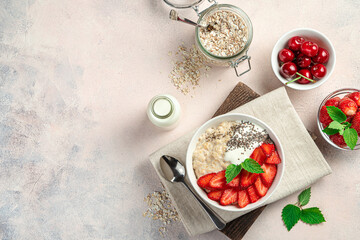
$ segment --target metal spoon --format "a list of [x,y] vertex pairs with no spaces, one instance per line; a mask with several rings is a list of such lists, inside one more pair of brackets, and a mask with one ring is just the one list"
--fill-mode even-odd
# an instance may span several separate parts
[[217,229],[222,230],[226,225],[225,221],[209,208],[189,187],[185,182],[184,180],[186,173],[186,171],[183,165],[176,159],[170,156],[165,155],[160,158],[160,166],[162,170],[163,174],[165,178],[166,179],[171,182],[181,182],[193,195],[198,201],[202,207],[204,209],[215,225]]
[[206,30],[209,31],[210,31],[214,29],[214,24],[211,24],[211,23],[208,25],[207,26],[198,24],[186,18],[180,17],[176,11],[172,9],[169,14],[169,18],[172,20],[179,21],[195,26],[208,29]]

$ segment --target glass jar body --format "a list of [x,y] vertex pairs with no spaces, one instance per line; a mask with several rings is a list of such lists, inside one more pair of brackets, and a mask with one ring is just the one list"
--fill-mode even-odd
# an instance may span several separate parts
[[236,68],[239,63],[245,60],[250,60],[250,56],[246,55],[252,41],[253,33],[252,23],[246,13],[239,8],[233,5],[225,4],[214,4],[199,14],[198,24],[204,24],[204,23],[208,17],[219,11],[228,11],[240,17],[244,24],[247,29],[247,39],[245,44],[243,48],[238,52],[233,55],[229,56],[220,56],[212,54],[209,50],[204,47],[201,41],[200,36],[200,31],[199,27],[196,27],[195,32],[195,40],[197,49],[201,52],[208,62],[212,64],[217,66],[232,67]]

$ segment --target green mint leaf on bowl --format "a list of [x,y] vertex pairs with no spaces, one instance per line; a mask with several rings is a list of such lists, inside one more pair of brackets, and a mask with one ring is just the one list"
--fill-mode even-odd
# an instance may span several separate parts
[[264,171],[261,167],[259,163],[254,160],[250,158],[248,158],[240,165],[247,171],[253,173],[264,173]]
[[338,107],[332,106],[326,106],[327,110],[328,113],[331,119],[337,122],[341,123],[345,121],[346,121],[347,117],[346,116]]
[[309,208],[301,210],[300,217],[301,220],[305,223],[307,223],[311,225],[316,224],[318,224],[326,221],[324,217],[319,208],[315,207],[311,208]]
[[358,139],[358,135],[356,130],[352,128],[348,128],[344,131],[343,135],[345,142],[349,147],[352,151],[356,145]]
[[225,175],[227,183],[230,183],[240,172],[242,168],[241,164],[239,165],[231,164],[226,168]]
[[336,121],[334,121],[330,123],[328,127],[328,128],[332,129],[341,130],[345,128],[345,126],[340,123]]
[[282,213],[282,218],[285,225],[288,231],[290,231],[295,224],[299,221],[300,217],[301,211],[299,207],[292,204],[289,204],[283,208]]
[[322,130],[322,131],[328,135],[333,135],[337,133],[339,133],[340,130],[338,129],[332,129],[328,127],[326,127],[326,128]]
[[254,160],[250,158],[246,158],[245,161],[238,165],[232,164],[228,165],[227,169],[226,167],[225,175],[227,183],[229,183],[240,173],[242,169],[244,169],[249,172],[254,173],[264,173],[264,172],[260,165]]
[[298,197],[299,202],[300,206],[305,206],[310,200],[311,192],[311,188],[307,188],[309,189],[306,189],[303,191],[301,193]]

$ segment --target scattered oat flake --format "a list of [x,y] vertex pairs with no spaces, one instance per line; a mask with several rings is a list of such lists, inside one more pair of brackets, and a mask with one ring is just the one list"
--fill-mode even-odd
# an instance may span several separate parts
[[206,59],[200,51],[194,45],[189,49],[182,44],[178,47],[178,51],[174,54],[181,57],[174,62],[173,61],[174,66],[172,71],[170,72],[169,77],[174,86],[181,92],[185,95],[190,94],[190,89],[195,90],[196,87],[200,85],[200,81],[202,73],[211,69],[211,67],[207,65]]
[[165,226],[171,223],[179,220],[179,216],[175,208],[171,205],[171,200],[168,194],[164,189],[163,191],[159,192],[160,191],[156,191],[153,193],[149,193],[144,199],[144,200],[147,204],[148,208],[143,214],[144,217],[148,217],[154,220],[159,220],[162,222],[163,226],[158,229],[159,233],[163,238],[166,231],[166,227]]

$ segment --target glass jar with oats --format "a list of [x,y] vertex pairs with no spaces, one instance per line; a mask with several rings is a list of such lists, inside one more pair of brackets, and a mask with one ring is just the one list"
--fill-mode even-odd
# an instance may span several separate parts
[[[177,0],[163,0],[174,8],[182,8],[191,7],[195,10],[199,17],[195,31],[195,42],[198,49],[204,56],[208,62],[214,65],[234,68],[237,76],[240,76],[251,70],[250,57],[248,54],[248,50],[252,41],[253,34],[253,30],[251,21],[245,12],[236,6],[228,4],[218,4],[216,1],[208,0],[212,5],[199,13],[198,5],[205,0],[188,0],[186,5],[183,1]],[[240,63],[246,61],[248,62],[248,68],[240,73],[237,68]],[[182,4],[177,3],[182,1]]]

